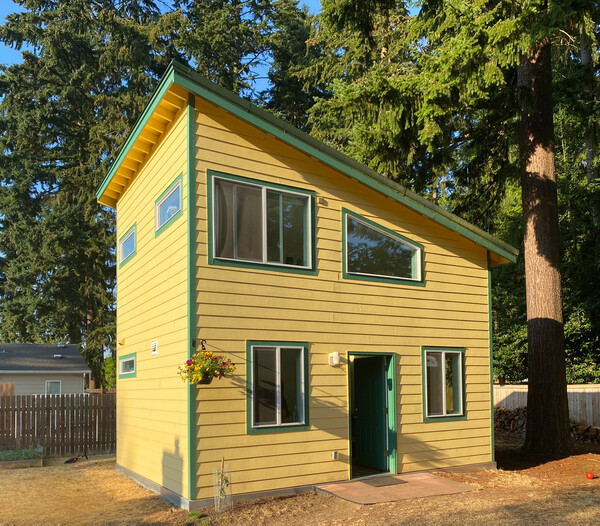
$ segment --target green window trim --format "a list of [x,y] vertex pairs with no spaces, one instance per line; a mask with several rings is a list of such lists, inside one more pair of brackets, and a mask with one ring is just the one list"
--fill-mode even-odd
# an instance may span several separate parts
[[[155,201],[155,237],[157,237],[173,223],[178,218],[183,215],[183,174],[180,174],[161,194]],[[162,224],[160,224],[160,207],[163,203],[178,187],[179,194],[179,210],[171,216]]]
[[[134,378],[136,377],[137,369],[137,364],[136,353],[133,353],[119,357],[118,364],[118,379]],[[122,372],[123,367],[125,362],[133,360],[133,370],[131,371]]]
[[[342,207],[342,275],[344,279],[361,280],[365,281],[389,283],[425,287],[425,272],[424,267],[425,253],[423,245],[370,220],[359,214]],[[347,226],[349,217],[367,226],[414,248],[417,250],[416,254],[419,260],[415,265],[417,272],[417,279],[371,274],[362,274],[348,271]]]
[[[207,210],[208,232],[208,263],[212,265],[227,266],[303,274],[316,275],[315,202],[315,192],[310,190],[278,184],[207,169]],[[214,232],[216,223],[215,188],[215,183],[218,179],[251,186],[265,190],[265,195],[268,190],[277,191],[294,195],[299,195],[307,198],[308,208],[305,220],[305,231],[304,248],[308,265],[302,266],[269,261],[264,257],[265,247],[263,247],[263,260],[238,259],[216,256],[216,237]],[[265,216],[266,212],[262,214],[263,226],[263,237],[266,229]]]
[[[466,420],[466,390],[465,357],[466,349],[457,347],[427,346],[423,346],[421,354],[422,364],[422,394],[423,422],[428,423],[441,421],[445,422],[449,421]],[[461,369],[459,377],[461,384],[459,389],[460,399],[460,414],[428,415],[427,384],[427,362],[426,358],[428,352],[436,352],[456,354],[460,355],[460,365]]]
[[[119,240],[118,246],[119,248],[119,269],[137,254],[137,232],[136,223],[134,223]],[[130,235],[133,235],[134,246],[133,251],[123,258],[123,249],[124,243]]]
[[[309,416],[309,386],[308,363],[308,352],[309,346],[307,342],[256,341],[246,341],[246,395],[247,409],[246,413],[247,425],[247,434],[275,433],[282,432],[301,431],[310,429]],[[254,398],[253,379],[253,347],[290,348],[303,348],[303,403],[304,419],[303,423],[255,426],[254,423],[254,415],[253,402]]]

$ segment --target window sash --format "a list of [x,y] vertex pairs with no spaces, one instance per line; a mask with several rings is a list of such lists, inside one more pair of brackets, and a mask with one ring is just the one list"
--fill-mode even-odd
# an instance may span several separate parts
[[[346,270],[348,274],[378,278],[383,278],[402,281],[412,281],[419,282],[422,278],[421,272],[422,264],[422,251],[420,247],[415,244],[408,241],[397,235],[387,232],[383,229],[360,219],[352,214],[346,212],[344,225],[345,231],[345,244],[344,248],[345,252],[344,256],[346,265]],[[395,276],[390,274],[362,272],[350,270],[349,253],[349,220],[359,223],[363,226],[377,232],[383,236],[394,240],[403,245],[406,245],[414,250],[411,260],[411,270],[412,276]]]
[[[126,236],[120,243],[120,263],[124,262],[128,258],[135,252],[136,246],[136,231],[134,227],[130,233],[126,234]],[[127,247],[128,242],[133,239],[133,244],[129,247]]]
[[[177,180],[173,187],[156,203],[155,226],[155,230],[158,231],[164,226],[176,215],[181,211],[182,202],[181,187],[181,181]],[[176,192],[177,196],[176,209],[169,211],[168,208],[163,220],[162,218],[162,208]]]
[[[459,417],[464,415],[464,390],[463,367],[463,353],[459,351],[440,350],[431,350],[425,351],[425,379],[426,383],[425,390],[425,414],[427,418]],[[430,412],[430,393],[433,386],[430,382],[439,380],[441,384],[437,386],[441,392],[441,413],[434,413]],[[453,412],[448,412],[448,404],[447,372],[446,361],[448,357],[457,357],[457,365],[452,367],[452,387],[451,391],[453,399]],[[428,365],[428,358],[434,354],[440,355],[440,359],[437,367],[440,367],[440,378],[432,379],[430,368]]]
[[[306,421],[306,413],[305,404],[306,398],[305,359],[306,348],[302,346],[282,346],[256,345],[251,348],[252,363],[251,370],[251,379],[252,383],[251,392],[252,399],[251,403],[252,419],[252,428],[292,427],[305,425]],[[275,352],[275,422],[259,423],[256,422],[257,380],[255,372],[256,363],[256,350]],[[282,379],[281,354],[291,350],[300,351],[298,370],[299,374],[299,385],[295,385],[297,395],[299,395],[296,406],[301,414],[301,418],[293,422],[282,422]]]
[[[267,185],[247,183],[224,177],[213,177],[213,187],[212,192],[214,197],[213,218],[213,252],[215,259],[246,262],[272,266],[302,269],[312,269],[312,203],[309,195],[291,190],[285,190]],[[251,188],[260,191],[260,223],[254,234],[256,238],[252,239],[252,243],[257,243],[256,251],[257,257],[245,257],[239,253],[240,243],[238,221],[239,210],[238,193],[240,188]],[[297,228],[302,231],[302,264],[285,263],[286,251],[285,241],[291,237],[284,227],[284,202],[290,203],[295,198],[304,203],[303,224]],[[219,181],[232,186],[232,191],[230,207],[231,211],[224,218],[219,216],[221,212],[217,189]],[[272,207],[274,197],[278,197],[278,214],[277,229],[273,228],[273,222],[269,222],[269,211]],[[273,239],[274,230],[277,230],[279,261],[273,259],[273,246],[268,243]],[[230,244],[219,236],[233,236]],[[297,252],[297,246],[292,246],[292,253]],[[223,219],[230,224],[223,228]],[[223,241],[223,247],[219,250],[219,241]],[[225,248],[225,243],[233,245]],[[233,255],[223,255],[224,251]]]
[[133,376],[136,372],[136,356],[126,356],[128,357],[119,358],[119,362],[118,371],[119,376]]
[[[49,395],[58,394],[62,394],[62,381],[58,380],[46,380],[45,383],[45,394]],[[52,390],[51,386],[58,384],[58,392],[56,393],[52,392],[48,392]]]

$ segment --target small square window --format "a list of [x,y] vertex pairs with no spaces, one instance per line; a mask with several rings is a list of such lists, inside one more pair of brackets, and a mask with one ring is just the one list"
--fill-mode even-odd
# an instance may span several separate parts
[[463,369],[464,349],[436,348],[423,349],[424,387],[424,416],[429,422],[439,418],[458,417],[464,417],[464,376]]
[[119,242],[119,265],[120,267],[132,258],[136,253],[136,224],[134,224],[121,238]]
[[45,394],[50,395],[60,395],[62,391],[62,382],[59,380],[46,380],[45,383]]
[[307,344],[283,343],[248,342],[249,365],[248,372],[251,389],[249,403],[249,432],[253,433],[267,430],[308,429],[307,378]]
[[156,201],[155,206],[155,237],[163,231],[182,214],[182,176],[180,175],[165,191]]
[[136,376],[136,354],[135,353],[126,355],[119,358],[119,368],[118,373],[120,379],[125,378],[131,378]]

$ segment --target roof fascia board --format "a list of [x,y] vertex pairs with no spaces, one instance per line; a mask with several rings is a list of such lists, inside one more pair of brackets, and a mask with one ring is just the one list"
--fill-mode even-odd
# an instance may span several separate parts
[[147,123],[165,94],[174,82],[174,63],[171,63],[151,97],[150,101],[137,121],[120,151],[111,168],[97,191],[96,196],[99,201],[110,184],[114,176]]
[[173,62],[171,65],[173,69],[174,82],[179,85],[223,109],[337,170],[349,176],[421,214],[514,263],[517,258],[518,250],[453,214],[444,210],[404,187],[368,168],[321,142],[294,128],[290,125],[247,101],[211,82],[186,66]]

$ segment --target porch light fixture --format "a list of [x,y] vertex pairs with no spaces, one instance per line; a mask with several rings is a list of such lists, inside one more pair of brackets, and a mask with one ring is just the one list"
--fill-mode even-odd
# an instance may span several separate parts
[[339,352],[332,352],[334,353],[329,353],[328,357],[329,359],[329,366],[338,366],[340,363],[340,356]]

